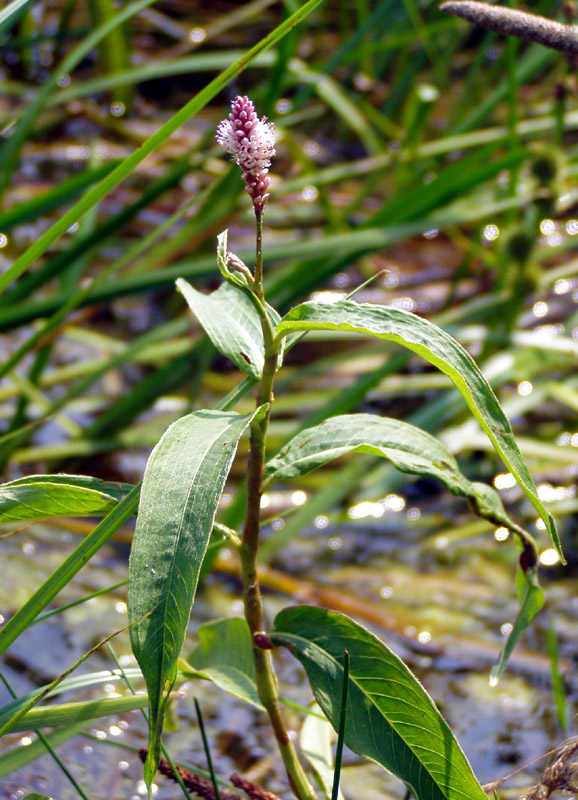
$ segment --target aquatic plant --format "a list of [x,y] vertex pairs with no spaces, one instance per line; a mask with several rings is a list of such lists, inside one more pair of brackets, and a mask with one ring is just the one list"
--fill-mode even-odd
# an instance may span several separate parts
[[344,740],[354,751],[370,758],[401,778],[417,799],[484,796],[457,741],[419,682],[384,643],[351,619],[327,609],[299,606],[281,611],[270,631],[264,622],[258,570],[261,500],[264,484],[304,474],[347,452],[369,452],[385,457],[403,471],[438,478],[454,493],[466,496],[476,513],[515,532],[521,543],[520,567],[524,582],[519,615],[492,678],[499,680],[516,640],[542,606],[542,592],[537,581],[537,550],[533,537],[509,518],[493,488],[466,480],[444,445],[422,430],[396,420],[363,414],[335,416],[294,436],[274,458],[267,460],[267,435],[276,374],[284,352],[310,330],[352,331],[399,342],[450,376],[493,445],[543,520],[562,559],[560,544],[552,518],[542,504],[508,422],[492,390],[470,355],[447,332],[407,311],[344,300],[332,303],[303,302],[281,318],[263,297],[262,230],[269,166],[274,144],[272,128],[259,121],[249,98],[237,97],[229,119],[221,123],[216,136],[242,167],[253,202],[256,224],[256,254],[254,270],[228,268],[238,260],[230,255],[226,231],[219,236],[217,260],[224,282],[217,291],[206,297],[180,278],[176,284],[217,349],[233,361],[256,387],[256,408],[249,414],[207,409],[190,414],[172,425],[151,454],[145,473],[129,569],[128,600],[133,648],[147,684],[150,712],[150,744],[144,772],[150,786],[160,761],[161,734],[200,574],[212,534],[219,500],[241,436],[249,430],[250,442],[246,482],[246,508],[242,533],[217,528],[238,551],[242,567],[245,627],[226,619],[216,623],[221,632],[203,652],[203,658],[234,666],[235,654],[225,652],[229,625],[254,658],[244,677],[254,687],[259,703],[267,713],[295,795],[301,800],[316,797],[283,721],[271,651],[284,646],[303,664],[319,707],[336,729],[340,718],[344,651],[349,651],[348,701]]
[[[143,488],[71,475],[29,476],[2,485],[2,520],[15,522],[55,516],[108,515],[0,632],[0,650],[5,650],[121,524],[135,513],[140,498],[138,530],[130,568],[131,634],[149,689],[148,697],[108,698],[96,709],[89,704],[33,707],[50,693],[69,685],[65,674],[39,692],[1,708],[2,732],[62,723],[75,714],[69,732],[104,713],[151,705],[150,740],[145,774],[150,782],[157,764],[163,719],[174,679],[207,678],[268,713],[296,796],[307,797],[313,793],[279,709],[272,655],[277,647],[286,647],[302,662],[323,712],[351,747],[399,776],[415,793],[451,797],[464,792],[480,798],[480,789],[456,741],[422,687],[386,645],[354,621],[333,611],[304,607],[282,611],[271,628],[262,621],[258,560],[273,543],[261,540],[259,501],[263,490],[322,466],[340,455],[364,453],[389,460],[398,470],[437,480],[455,494],[466,498],[474,511],[490,523],[513,531],[521,550],[518,573],[520,609],[492,678],[496,683],[519,636],[539,610],[543,596],[537,578],[537,550],[533,539],[504,509],[491,487],[468,480],[442,442],[406,422],[365,414],[339,414],[299,432],[276,453],[269,434],[269,418],[278,371],[284,353],[310,331],[341,331],[399,343],[451,377],[497,452],[536,508],[561,557],[557,531],[539,498],[506,419],[490,387],[464,349],[439,327],[400,309],[352,302],[350,297],[331,306],[318,302],[303,303],[280,317],[267,301],[278,302],[263,286],[262,218],[269,191],[268,169],[274,146],[271,124],[258,119],[250,100],[238,97],[230,119],[221,123],[219,138],[240,164],[256,215],[256,256],[250,269],[251,256],[231,253],[226,233],[218,238],[217,263],[225,282],[212,296],[200,293],[183,280],[177,285],[218,350],[248,376],[216,409],[201,410],[178,421],[165,434],[149,460]],[[382,246],[372,235],[397,223],[414,224],[409,230],[430,230],[429,215],[453,197],[465,198],[479,183],[521,163],[529,153],[514,148],[488,165],[482,151],[444,168],[434,181],[404,178],[398,196],[387,199],[372,221],[375,229],[347,231],[338,241],[347,253]],[[99,183],[5,271],[0,282],[5,287],[24,273],[47,248],[236,74],[250,59],[245,55],[118,166],[96,169],[82,180]],[[238,552],[243,571],[245,618],[219,619],[198,628],[199,646],[186,662],[179,657],[199,577],[223,542]],[[10,306],[12,296],[26,299],[28,289],[53,275],[57,259],[10,288],[4,301],[4,325],[15,311],[17,320],[40,318],[35,332],[1,368],[3,375],[49,337],[69,311],[90,298],[105,274],[61,302],[48,296],[54,315],[45,320],[45,307]],[[228,527],[215,519],[220,495],[239,442],[248,431],[251,438],[245,523]],[[335,258],[332,230],[319,251],[312,237],[303,251],[311,257],[285,279],[284,301],[303,294],[349,261]],[[504,330],[510,333],[530,278],[526,266],[538,235],[534,217],[505,250],[519,270]],[[406,157],[422,158],[414,145],[427,117],[427,91],[416,106],[406,106],[407,137],[399,174],[408,169]],[[536,212],[550,201],[559,166],[542,158],[539,196],[532,197]],[[351,121],[371,153],[372,133],[342,96],[336,100],[344,121]],[[202,784],[166,758],[160,761],[160,770],[209,795],[213,784]],[[242,394],[256,387],[256,409],[239,415],[232,410]],[[12,168],[30,117],[5,144]],[[444,153],[471,146],[476,137],[448,141]],[[261,788],[230,779],[250,796],[263,797]],[[235,145],[233,121],[248,141],[240,151]],[[178,180],[189,165],[178,163],[165,183]],[[104,287],[109,297],[122,292],[122,280]],[[379,152],[371,162],[378,170],[391,156]],[[119,669],[116,674],[130,681],[139,672]],[[489,212],[482,202],[474,213],[483,219]],[[16,442],[31,431],[15,427]],[[250,139],[253,132],[260,133],[263,149]],[[321,789],[328,795],[332,786],[325,776]],[[38,743],[50,750],[51,742],[41,735]],[[261,43],[250,52],[251,58],[266,47]],[[348,672],[344,658],[346,649],[352,661]],[[563,706],[564,688],[557,690]],[[387,686],[390,704],[382,697]]]

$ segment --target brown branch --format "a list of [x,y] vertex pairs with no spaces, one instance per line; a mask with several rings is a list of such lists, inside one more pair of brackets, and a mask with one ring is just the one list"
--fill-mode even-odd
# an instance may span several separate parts
[[[190,770],[178,764],[175,764],[176,770],[186,788],[192,792],[207,800],[216,800],[216,797],[212,782],[199,776]],[[169,762],[165,759],[161,759],[159,766],[159,772],[172,780],[178,782],[175,774]],[[242,800],[241,796],[231,789],[224,788],[220,788],[221,800]],[[143,762],[146,760],[147,752],[144,748],[139,751],[139,756]]]
[[[179,764],[175,764],[176,770],[186,788],[206,800],[217,800],[212,782],[200,776]],[[278,796],[266,790],[261,786],[246,779],[234,772],[230,777],[231,783],[241,790],[252,800],[279,800]],[[177,777],[167,759],[161,759],[159,766],[159,772],[172,780],[177,781]],[[220,788],[221,800],[242,800],[241,796],[229,788]],[[139,756],[144,763],[147,756],[147,750],[143,748],[139,750]]]
[[231,782],[238,788],[242,789],[252,800],[279,800],[279,798],[274,794],[264,789],[259,785],[252,782],[235,773],[230,776]]
[[517,37],[523,40],[538,43],[571,56],[578,56],[578,27],[561,23],[536,15],[497,5],[493,5],[475,0],[448,0],[440,5],[440,9],[445,12],[459,17],[498,33]]

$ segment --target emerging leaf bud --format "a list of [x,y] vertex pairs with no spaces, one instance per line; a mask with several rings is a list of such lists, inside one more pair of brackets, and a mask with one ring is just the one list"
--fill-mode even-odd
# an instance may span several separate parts
[[273,124],[266,121],[266,116],[259,120],[252,102],[246,96],[238,97],[232,102],[232,109],[228,119],[221,121],[217,129],[216,138],[218,142],[232,156],[243,171],[243,178],[247,184],[247,190],[252,198],[256,214],[261,214],[268,197],[267,189],[270,181],[268,174],[272,158],[275,154],[275,129]]

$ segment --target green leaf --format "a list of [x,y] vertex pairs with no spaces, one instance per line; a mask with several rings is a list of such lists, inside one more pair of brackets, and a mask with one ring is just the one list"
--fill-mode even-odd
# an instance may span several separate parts
[[207,623],[199,627],[197,632],[200,642],[190,656],[186,664],[180,663],[183,674],[210,680],[225,691],[262,709],[257,692],[252,642],[248,626],[244,618],[233,617]]
[[436,478],[451,488],[461,488],[460,494],[464,493],[469,482],[460,472],[457,462],[441,442],[430,434],[406,422],[370,414],[352,414],[332,417],[314,427],[305,429],[292,438],[266,466],[265,475],[272,479],[296,478],[336,458],[351,452],[364,453],[386,457],[401,471]]
[[32,708],[12,726],[8,727],[6,733],[12,733],[32,730],[48,727],[56,727],[62,725],[75,725],[79,722],[86,721],[141,708],[147,704],[148,698],[144,695],[131,695],[117,698],[110,697],[94,700],[51,705]]
[[47,481],[30,485],[11,486],[3,484],[0,488],[0,524],[41,518],[87,516],[108,512],[117,502],[111,496],[91,490],[58,484]]
[[354,414],[331,417],[317,426],[303,430],[296,434],[266,466],[265,473],[268,480],[296,478],[336,458],[351,452],[371,454],[388,458],[399,471],[436,479],[446,486],[453,494],[466,497],[478,515],[518,532],[520,528],[508,517],[498,494],[491,486],[469,481],[460,471],[456,459],[438,439],[419,428],[403,421],[369,414]]
[[[188,282],[181,278],[177,279],[176,286],[201,324],[216,349],[231,360],[241,370],[254,380],[260,380],[265,358],[261,318],[251,297],[252,291],[244,273],[230,270],[227,264],[228,252],[228,232],[224,231],[218,237],[217,260],[220,271],[226,282],[210,295],[204,295],[193,288]],[[280,322],[280,315],[270,306],[265,304],[262,312],[268,314],[273,328]],[[279,362],[280,366],[282,356],[281,352]],[[255,302],[261,303],[255,297]]]
[[84,476],[54,475],[35,475],[19,479],[0,485],[0,524],[40,518],[88,516],[106,513],[133,487],[125,484],[116,484]]
[[[334,768],[331,742],[335,737],[333,729],[327,720],[311,714],[307,716],[303,724],[300,735],[300,751],[309,762],[313,770],[318,784],[326,798],[330,800],[332,792]],[[320,710],[315,703],[311,711],[316,712]],[[340,789],[338,795],[339,800],[344,800]]]
[[209,295],[205,295],[199,292],[183,279],[178,279],[176,285],[218,351],[230,359],[242,371],[255,380],[260,378],[264,362],[264,346],[260,319],[251,301],[241,290],[225,282],[216,291]]
[[537,569],[527,569],[523,575],[524,582],[520,600],[520,606],[516,620],[501,650],[498,664],[493,667],[490,679],[490,686],[496,686],[504,672],[513,649],[520,636],[529,626],[544,604],[544,591],[538,582]]
[[24,800],[52,800],[54,799],[48,796],[49,795],[40,794],[36,792],[34,792],[34,793],[26,795],[23,799]]
[[99,492],[108,494],[116,500],[120,500],[134,488],[134,485],[122,482],[117,482],[107,481],[90,476],[82,475],[73,475],[61,473],[55,474],[41,474],[31,475],[13,480],[8,484],[2,484],[2,488],[9,485],[13,486],[20,485],[29,485],[46,482],[60,484],[89,489]]
[[151,454],[144,475],[139,511],[129,564],[128,603],[133,651],[144,675],[149,695],[150,717],[150,743],[144,778],[151,784],[160,756],[160,737],[169,693],[175,681],[177,662],[183,643],[200,571],[210,536],[218,502],[241,436],[258,412],[243,416],[236,413],[202,410],[184,417],[169,427]]
[[[508,516],[497,492],[490,485],[469,481],[460,471],[457,461],[441,442],[430,434],[406,422],[369,414],[354,414],[331,417],[317,426],[299,431],[267,465],[265,471],[268,480],[296,478],[340,456],[353,452],[382,456],[389,459],[399,471],[437,479],[455,495],[464,496],[478,515],[497,525],[502,525],[521,535],[524,540],[532,541],[531,537]],[[540,607],[541,602],[529,619],[528,612],[539,600],[535,590],[529,594],[523,593],[518,621],[501,653],[499,676],[505,668],[513,647],[521,632],[528,626]]]
[[270,636],[272,643],[287,647],[304,666],[316,699],[335,730],[339,722],[344,649],[350,654],[350,671],[345,743],[358,754],[376,762],[405,782],[417,800],[486,800],[485,795],[456,739],[424,689],[399,658],[376,637],[351,619],[324,609],[306,606],[284,609],[276,618],[274,632]]
[[390,307],[341,301],[333,304],[305,303],[294,308],[281,320],[276,330],[278,336],[286,336],[297,331],[324,330],[354,331],[397,342],[421,356],[449,376],[464,398],[474,416],[544,522],[562,562],[566,564],[554,520],[539,498],[531,474],[515,440],[511,427],[490,385],[467,351],[445,331],[432,323],[411,313]]
[[501,498],[497,492],[492,486],[478,482],[470,482],[471,493],[468,494],[468,499],[473,509],[479,516],[484,518],[495,524],[504,526],[513,531],[521,534],[522,538],[533,542],[533,538],[524,530],[509,518],[505,510]]

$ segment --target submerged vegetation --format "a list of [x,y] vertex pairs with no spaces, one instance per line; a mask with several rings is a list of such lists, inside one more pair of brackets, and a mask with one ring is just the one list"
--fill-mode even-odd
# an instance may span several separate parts
[[[111,798],[200,794],[208,798],[349,796],[484,797],[483,782],[504,798],[573,787],[572,665],[577,657],[574,567],[578,438],[576,200],[575,90],[572,64],[552,49],[483,31],[411,0],[166,4],[14,2],[0,12],[3,91],[0,193],[0,321],[3,355],[0,371],[0,519],[4,554],[0,797]],[[571,8],[543,0],[532,11],[571,23]],[[558,747],[551,764],[533,760]],[[334,767],[333,730],[340,732]]]

